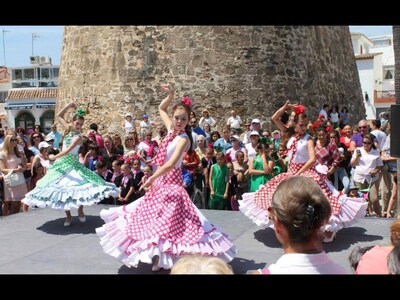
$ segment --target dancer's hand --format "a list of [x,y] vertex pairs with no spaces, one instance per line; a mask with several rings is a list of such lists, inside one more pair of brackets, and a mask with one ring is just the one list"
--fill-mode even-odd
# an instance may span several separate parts
[[139,190],[143,190],[142,189],[146,191],[148,191],[150,189],[153,182],[153,178],[151,175],[147,180],[141,187]]
[[176,90],[175,85],[174,83],[170,83],[166,85],[161,85],[161,89],[166,92],[170,93],[174,93]]
[[55,155],[54,154],[50,154],[49,157],[48,157],[50,161],[54,161],[55,159]]

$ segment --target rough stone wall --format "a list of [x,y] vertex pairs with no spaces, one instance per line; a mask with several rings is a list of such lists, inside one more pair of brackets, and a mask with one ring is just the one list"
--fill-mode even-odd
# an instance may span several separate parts
[[269,120],[274,111],[288,99],[306,105],[310,116],[315,117],[324,103],[346,105],[352,114],[352,122],[356,122],[365,115],[361,90],[348,27],[344,26],[76,26],[65,26],[60,74],[60,88],[57,111],[70,101],[74,101],[81,106],[88,106],[91,113],[87,116],[86,127],[92,122],[98,123],[101,132],[122,132],[121,124],[127,111],[139,118],[144,113],[149,114],[151,119],[158,120],[158,105],[165,95],[158,87],[162,84],[174,79],[178,88],[177,97],[187,96],[193,99],[195,113],[200,117],[202,108],[208,108],[212,116],[219,121],[219,129],[225,123],[231,109],[235,107],[243,120],[254,117]]

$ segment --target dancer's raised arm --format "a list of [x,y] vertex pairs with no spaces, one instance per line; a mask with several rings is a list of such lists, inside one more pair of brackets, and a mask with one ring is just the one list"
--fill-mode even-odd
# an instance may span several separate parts
[[168,115],[168,108],[172,101],[174,100],[176,91],[175,92],[175,87],[173,83],[169,83],[171,84],[161,86],[162,90],[167,92],[168,96],[161,102],[159,106],[159,110],[160,116],[168,131],[172,129],[171,127],[172,123],[170,118]]
[[286,131],[288,127],[282,122],[280,118],[285,112],[285,111],[296,108],[297,104],[290,104],[288,100],[281,108],[276,111],[272,117],[272,120],[282,133],[283,133]]
[[64,116],[67,111],[67,110],[71,108],[76,109],[76,104],[71,102],[72,103],[67,104],[57,115],[57,116],[59,119],[59,121],[62,125],[64,129],[65,130],[69,128],[70,126],[70,125],[64,118]]

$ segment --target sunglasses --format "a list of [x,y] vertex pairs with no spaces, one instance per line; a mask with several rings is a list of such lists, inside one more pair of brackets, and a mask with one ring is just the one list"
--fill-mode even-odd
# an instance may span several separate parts
[[363,144],[369,145],[373,144],[370,142],[363,142]]
[[357,128],[362,129],[364,129],[368,127],[366,126],[360,126]]
[[17,142],[19,140],[15,139],[11,138],[13,139],[10,139],[10,142]]

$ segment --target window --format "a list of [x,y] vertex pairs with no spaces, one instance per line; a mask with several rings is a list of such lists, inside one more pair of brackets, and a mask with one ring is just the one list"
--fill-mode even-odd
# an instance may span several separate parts
[[53,68],[53,70],[52,68],[53,74],[52,78],[58,78],[59,76],[59,68]]
[[393,70],[389,69],[391,70],[385,70],[385,74],[384,78],[385,80],[389,80],[393,79]]
[[51,130],[51,126],[54,122],[54,118],[55,114],[54,111],[50,110],[44,113],[41,118],[41,125],[45,134],[48,134]]
[[31,69],[26,69],[24,70],[24,74],[23,78],[26,80],[34,79],[35,78],[34,74],[34,70],[33,68]]
[[20,69],[15,69],[13,70],[12,71],[12,80],[21,80],[22,78],[22,70]]
[[41,78],[44,79],[49,79],[50,77],[50,73],[48,68],[42,68],[41,71]]
[[18,127],[24,128],[26,132],[29,129],[33,128],[35,123],[35,119],[33,115],[29,112],[25,111],[21,113],[20,113],[16,119],[15,118],[15,123],[17,126]]

